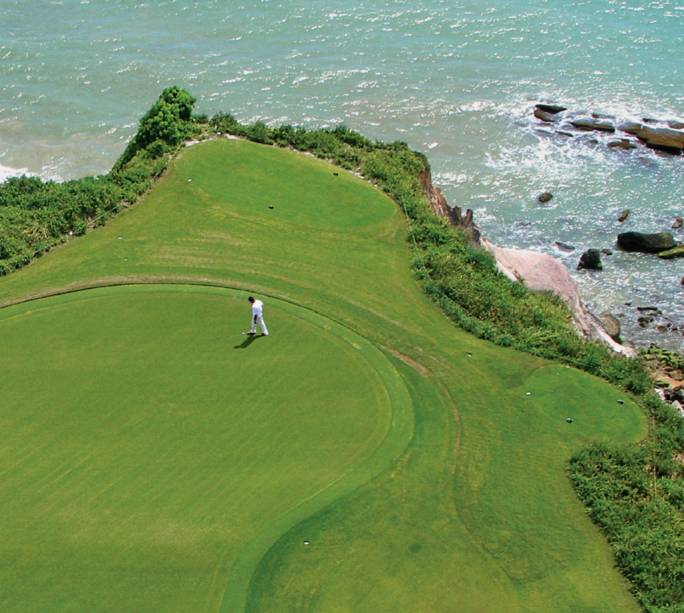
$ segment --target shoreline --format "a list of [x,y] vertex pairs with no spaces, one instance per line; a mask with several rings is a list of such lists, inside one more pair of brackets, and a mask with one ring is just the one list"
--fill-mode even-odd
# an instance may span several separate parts
[[577,283],[572,278],[567,268],[558,260],[550,255],[530,250],[499,247],[484,236],[474,221],[474,212],[468,208],[464,216],[460,207],[449,205],[441,189],[434,186],[429,171],[420,178],[434,213],[448,221],[451,225],[465,230],[470,234],[472,242],[482,247],[492,255],[500,272],[513,281],[523,282],[528,288],[537,291],[551,291],[562,299],[573,315],[573,322],[578,333],[587,338],[599,341],[618,354],[632,357],[636,356],[636,349],[632,347],[618,342],[612,338],[598,317],[587,308],[581,297]]

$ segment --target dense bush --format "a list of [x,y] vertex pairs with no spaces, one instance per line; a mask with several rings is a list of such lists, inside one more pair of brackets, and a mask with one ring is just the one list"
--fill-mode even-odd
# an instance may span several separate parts
[[573,483],[581,499],[585,502],[592,520],[602,527],[609,541],[614,547],[617,565],[632,583],[635,594],[646,610],[653,611],[681,611],[684,604],[684,545],[681,510],[684,499],[681,476],[674,474],[655,476],[651,446],[610,447],[603,445],[595,445],[577,454],[571,461],[570,472]]
[[83,235],[89,226],[104,224],[107,218],[133,202],[150,187],[152,181],[164,171],[170,154],[190,135],[197,131],[192,116],[193,97],[179,88],[173,87],[165,90],[157,101],[140,122],[140,129],[112,170],[108,175],[58,183],[33,177],[10,178],[0,185],[0,275],[6,274],[28,263],[65,239],[67,235]]
[[176,147],[197,131],[196,124],[192,119],[192,110],[195,100],[188,92],[176,86],[165,89],[155,103],[143,117],[140,122],[138,131],[126,148],[114,167],[115,171],[123,168],[140,150],[147,150],[156,158]]

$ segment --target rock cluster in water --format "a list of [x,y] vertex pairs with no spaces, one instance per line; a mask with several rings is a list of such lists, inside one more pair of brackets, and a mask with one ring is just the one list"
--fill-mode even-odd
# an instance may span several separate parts
[[570,110],[566,107],[560,105],[540,103],[535,106],[533,115],[549,129],[548,133],[566,138],[577,138],[596,145],[603,143],[608,147],[627,151],[641,147],[646,147],[667,153],[677,155],[684,153],[684,121],[673,119],[665,119],[643,118],[641,122],[631,121],[620,121],[615,116],[592,112]]

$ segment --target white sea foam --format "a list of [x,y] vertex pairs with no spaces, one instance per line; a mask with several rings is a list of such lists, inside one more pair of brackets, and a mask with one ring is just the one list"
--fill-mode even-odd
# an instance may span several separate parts
[[6,166],[0,164],[0,183],[11,177],[14,177],[24,175],[30,175],[30,174],[27,168],[14,168]]

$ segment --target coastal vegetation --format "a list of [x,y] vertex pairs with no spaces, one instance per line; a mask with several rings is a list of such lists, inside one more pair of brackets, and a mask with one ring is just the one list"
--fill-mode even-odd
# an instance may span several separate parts
[[[457,343],[485,356],[484,371],[496,362],[498,375],[512,381],[519,375],[515,348],[537,357],[522,360],[523,381],[545,363],[536,358],[549,358],[606,379],[633,395],[649,419],[648,436],[637,444],[639,429],[626,413],[602,419],[600,407],[619,404],[614,396],[589,382],[594,380],[567,368],[539,383],[540,403],[531,417],[497,416],[501,424],[486,424],[513,449],[524,449],[526,428],[537,428],[552,407],[601,422],[568,443],[556,433],[543,449],[545,461],[566,463],[570,478],[593,520],[601,526],[614,548],[616,563],[632,583],[634,592],[644,609],[672,611],[684,601],[682,567],[682,454],[684,450],[684,425],[672,409],[655,398],[641,361],[615,356],[606,348],[577,336],[570,314],[557,297],[530,291],[500,275],[491,256],[472,243],[471,236],[432,214],[420,176],[430,170],[426,158],[403,144],[372,141],[344,127],[312,131],[290,126],[242,125],[230,115],[220,114],[210,119],[192,117],[192,97],[178,88],[169,88],[143,119],[138,133],[108,175],[59,184],[26,177],[12,180],[0,187],[0,270],[6,273],[26,264],[72,234],[82,234],[136,201],[166,169],[172,155],[188,137],[206,138],[228,133],[258,143],[306,151],[367,178],[399,205],[407,221],[413,272],[426,293],[458,327],[504,348],[495,348],[459,335]],[[185,153],[188,161],[165,186],[166,192],[155,190],[149,196],[160,208],[173,197],[184,201],[188,216],[160,226],[158,231],[176,236],[179,224],[196,223],[209,236],[217,227],[192,216],[193,202],[250,203],[276,201],[284,189],[295,192],[308,183],[316,196],[334,192],[331,175],[345,186],[345,199],[355,199],[353,178],[326,171],[328,178],[299,178],[294,162],[235,143],[225,150],[213,145],[213,157]],[[288,532],[265,554],[251,585],[251,601],[257,609],[275,585],[289,585],[275,560],[288,559],[311,584],[320,579],[297,550],[307,530],[326,539],[344,537],[364,551],[363,541],[348,522],[364,505],[381,513],[388,494],[399,495],[392,487],[377,483],[348,498]],[[280,263],[291,282],[276,281],[249,259],[264,290],[321,306],[335,302],[333,317],[367,333],[379,322],[338,297],[359,292],[359,280],[401,295],[386,277],[396,268],[353,277],[367,265],[361,252],[355,257],[350,253],[339,254],[321,270],[337,276],[334,296],[326,296],[290,264]],[[280,233],[314,232],[318,222],[330,233],[337,224],[348,241],[368,240],[366,256],[383,247],[384,237],[398,233],[401,226],[380,223],[389,210],[358,195],[359,207],[343,214],[336,202],[325,198],[302,213],[287,210],[279,223],[260,217],[270,238]],[[394,313],[407,329],[380,329],[376,343],[401,346],[409,361],[396,362],[411,396],[418,426],[431,432],[430,417],[416,406],[415,398],[425,393],[437,407],[446,400],[405,366],[422,358],[400,337],[418,333],[419,343],[434,353],[434,364],[464,359],[446,339],[444,349],[433,348],[418,324],[430,320],[429,307],[413,296]],[[115,271],[127,278],[137,271],[153,276],[216,278],[216,274],[199,248],[173,269],[161,267],[153,252],[129,253],[124,266],[110,244],[101,242],[103,267],[79,272],[92,280]],[[516,488],[544,482],[556,493],[564,474],[550,478],[544,466],[530,466],[527,477],[510,474],[511,484],[484,496],[478,509],[496,532],[496,504],[515,515],[519,509],[497,499],[509,486],[515,499]],[[509,391],[480,374],[454,400],[466,417],[476,421],[495,406]],[[37,292],[41,283],[76,283],[71,271],[56,264],[55,274],[28,276],[28,284],[5,285],[5,300]],[[475,495],[464,467],[458,473],[439,475],[439,486],[454,480],[462,496]],[[416,483],[441,469],[437,462],[426,460],[405,468]],[[205,207],[201,212],[223,222],[230,218],[248,227],[247,212],[226,214]],[[264,169],[287,175],[254,198],[256,176],[269,186]],[[558,373],[578,383],[570,386],[578,398],[557,398]],[[210,168],[219,162],[232,171],[236,183],[226,182]],[[529,502],[548,512],[553,501],[540,494]],[[414,529],[407,547],[420,551],[421,532]],[[349,261],[350,274],[336,273],[332,261]],[[504,452],[488,469],[506,471]],[[226,241],[247,240],[226,225]],[[202,177],[205,192],[184,192]],[[230,277],[245,285],[251,280],[240,277],[234,262]],[[363,292],[368,305],[378,299],[369,289]],[[472,467],[478,454],[466,455],[464,465]],[[189,261],[202,261],[198,271],[190,272]],[[303,257],[324,257],[301,247]],[[284,595],[304,603],[304,593]],[[274,251],[291,247],[276,241]],[[325,565],[316,549],[315,565]],[[486,526],[476,523],[469,528],[484,531]],[[515,538],[524,538],[525,530],[520,526]],[[560,530],[557,539],[573,539]],[[164,222],[148,216],[149,225]],[[524,556],[538,555],[533,546]],[[232,195],[220,201],[222,190]],[[620,406],[631,403],[627,395]]]
[[89,226],[103,225],[109,217],[134,203],[151,185],[153,180],[164,171],[170,154],[187,138],[198,131],[197,123],[190,118],[194,98],[180,88],[172,87],[165,89],[158,100],[142,119],[137,133],[111,171],[106,175],[63,182],[43,181],[36,177],[22,177],[10,178],[0,185],[0,276],[22,267],[64,241],[71,235],[83,235]]

